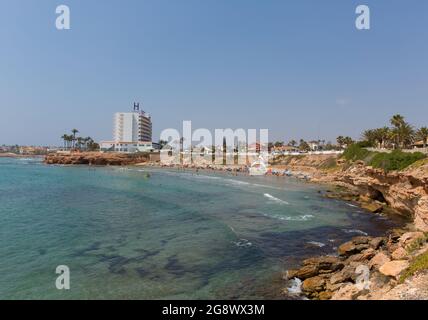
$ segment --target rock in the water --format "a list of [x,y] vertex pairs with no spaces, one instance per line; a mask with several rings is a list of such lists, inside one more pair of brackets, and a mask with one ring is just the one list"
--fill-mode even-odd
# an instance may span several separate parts
[[370,247],[368,243],[364,243],[354,242],[354,240],[350,240],[352,241],[347,242],[338,247],[338,252],[340,256],[349,256],[360,252]]
[[317,276],[315,277],[309,278],[304,281],[303,282],[302,286],[302,290],[307,293],[311,293],[323,291],[325,289],[326,281],[325,277],[321,276]]
[[343,268],[344,264],[339,258],[335,257],[327,256],[322,256],[324,257],[319,257],[307,259],[303,261],[303,267],[299,269],[295,270],[288,270],[288,278],[298,278],[304,280],[309,278],[314,277],[320,274],[324,274],[334,272]]
[[299,269],[295,270],[288,270],[288,277],[289,279],[296,278],[303,280],[313,277],[319,274],[319,270],[318,270],[317,266],[313,265],[306,265]]
[[316,266],[319,270],[329,271],[333,272],[339,269],[343,268],[344,264],[343,263],[339,258],[331,256],[322,256],[320,257],[312,258],[304,260],[303,263],[304,266],[312,265]]
[[373,213],[379,213],[383,211],[383,205],[379,203],[373,202],[369,203],[364,203],[360,206],[363,208]]
[[394,260],[396,261],[391,261],[386,263],[379,268],[379,271],[383,274],[387,276],[395,277],[399,276],[401,272],[408,268],[409,264],[409,262],[404,260]]

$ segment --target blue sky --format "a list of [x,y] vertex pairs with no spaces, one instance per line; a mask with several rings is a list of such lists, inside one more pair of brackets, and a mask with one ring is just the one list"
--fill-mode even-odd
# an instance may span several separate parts
[[[154,141],[165,128],[181,128],[182,120],[192,120],[194,128],[269,128],[270,140],[319,139],[333,140],[339,135],[349,135],[357,139],[363,129],[385,125],[392,114],[401,113],[415,126],[428,125],[428,2],[424,0],[355,1],[349,0],[295,0],[291,1],[231,0],[107,0],[103,1],[71,0],[0,0],[0,144],[60,144],[60,135],[74,127],[96,139],[111,139],[113,112],[131,110],[133,101],[141,101],[154,120]],[[71,8],[71,31],[58,31],[55,27],[55,7],[62,3]],[[355,28],[355,8],[361,3],[371,8],[371,31],[360,31]]]

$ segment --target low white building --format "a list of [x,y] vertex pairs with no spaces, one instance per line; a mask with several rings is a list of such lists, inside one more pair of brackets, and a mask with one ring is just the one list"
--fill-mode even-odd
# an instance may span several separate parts
[[113,152],[134,153],[137,152],[153,152],[159,149],[158,143],[146,142],[137,142],[117,141],[102,141],[100,144],[100,150],[106,152]]

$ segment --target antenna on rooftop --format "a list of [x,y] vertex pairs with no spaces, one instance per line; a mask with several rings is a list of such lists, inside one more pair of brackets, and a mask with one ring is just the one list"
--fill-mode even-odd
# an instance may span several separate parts
[[134,111],[139,111],[140,109],[140,104],[135,102],[134,103]]

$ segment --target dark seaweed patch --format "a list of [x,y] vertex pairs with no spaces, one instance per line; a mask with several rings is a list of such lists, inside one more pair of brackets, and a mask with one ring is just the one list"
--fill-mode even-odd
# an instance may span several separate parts
[[89,246],[89,247],[78,250],[71,255],[73,257],[77,257],[87,255],[89,252],[99,250],[101,245],[101,242],[96,242]]

